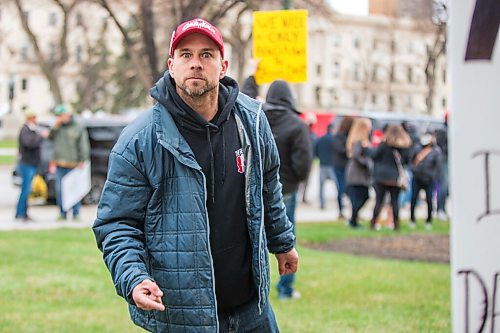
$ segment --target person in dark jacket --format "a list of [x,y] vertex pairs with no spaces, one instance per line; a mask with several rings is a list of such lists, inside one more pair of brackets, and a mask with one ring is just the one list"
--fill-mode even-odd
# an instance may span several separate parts
[[346,144],[349,131],[353,123],[354,118],[349,116],[345,116],[341,121],[338,129],[333,136],[333,145],[332,160],[335,177],[337,188],[337,198],[339,210],[339,218],[343,218],[343,203],[342,199],[345,192],[345,169],[347,164],[348,158],[346,154]]
[[435,182],[438,178],[441,165],[442,155],[440,148],[435,145],[435,137],[431,134],[426,134],[420,139],[421,147],[416,152],[412,158],[410,166],[413,173],[413,191],[411,201],[410,228],[416,228],[415,209],[417,200],[420,190],[424,190],[426,194],[427,210],[426,229],[432,229],[433,192]]
[[[299,118],[294,98],[287,82],[280,80],[276,80],[269,87],[266,97],[266,102],[263,107],[271,128],[278,149],[280,160],[280,167],[279,171],[280,181],[283,185],[282,192],[288,218],[295,226],[295,213],[299,183],[307,179],[310,169],[312,161],[312,148],[309,140],[309,133],[306,123]],[[300,293],[293,288],[295,274],[282,275],[277,286],[279,298],[283,299],[300,297]]]
[[33,112],[29,111],[25,113],[26,120],[20,132],[18,140],[19,152],[17,170],[20,174],[22,181],[21,190],[16,209],[15,219],[21,221],[26,222],[32,220],[28,213],[28,200],[32,187],[32,182],[40,163],[40,147],[43,140],[49,134],[45,131],[41,131],[37,129],[36,114]]
[[220,31],[206,20],[196,19],[178,25],[171,40],[167,71],[151,90],[151,95],[158,103],[124,129],[110,155],[108,177],[103,190],[93,228],[98,246],[110,271],[118,293],[128,301],[132,321],[146,330],[156,332],[230,332],[237,321],[240,331],[279,332],[269,300],[270,275],[267,250],[276,255],[280,275],[296,273],[298,262],[292,223],[287,218],[278,174],[279,156],[268,122],[258,102],[239,92],[237,82],[226,76],[228,61],[224,59],[224,45]]
[[439,184],[437,195],[437,218],[441,220],[448,220],[448,215],[446,211],[446,201],[448,197],[449,189],[449,175],[448,170],[449,166],[448,161],[448,112],[445,115],[445,121],[443,126],[435,131],[435,135],[436,145],[441,149],[442,155],[441,163],[438,180]]
[[[324,194],[324,185],[327,180],[335,180],[335,175],[333,165],[333,125],[329,124],[325,135],[320,137],[317,141],[315,147],[315,156],[317,156],[319,160],[320,165],[319,182],[319,188],[320,208],[325,210],[326,206],[326,202]],[[339,215],[342,213],[339,211]]]
[[373,153],[374,169],[373,178],[374,182],[373,186],[375,190],[376,196],[375,205],[371,222],[371,228],[376,229],[376,222],[383,206],[386,193],[390,193],[390,198],[393,217],[394,230],[399,230],[400,226],[399,221],[399,206],[398,197],[401,190],[401,185],[398,181],[403,168],[404,162],[402,155],[404,150],[409,148],[412,140],[400,124],[390,124],[384,132],[383,140]]
[[348,194],[351,202],[351,206],[352,210],[349,225],[352,228],[358,228],[361,226],[358,221],[358,214],[369,198],[369,189],[371,182],[371,178],[373,170],[373,161],[371,157],[371,152],[372,146],[369,137],[372,126],[370,119],[359,117],[354,120],[352,127],[349,132],[346,144],[346,153],[349,159],[346,168],[346,181]]

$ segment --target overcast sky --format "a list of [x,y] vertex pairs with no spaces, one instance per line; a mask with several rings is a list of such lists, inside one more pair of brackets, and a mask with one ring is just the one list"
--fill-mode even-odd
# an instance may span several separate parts
[[368,0],[329,0],[329,1],[333,8],[341,13],[345,14],[356,15],[368,15]]

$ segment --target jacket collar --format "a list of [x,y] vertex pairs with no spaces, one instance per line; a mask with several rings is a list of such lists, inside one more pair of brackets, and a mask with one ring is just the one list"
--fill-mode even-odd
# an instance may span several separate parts
[[196,161],[194,154],[184,138],[181,135],[170,113],[158,102],[153,109],[153,120],[157,139],[159,144],[169,151],[181,162],[189,166],[200,170],[201,168]]

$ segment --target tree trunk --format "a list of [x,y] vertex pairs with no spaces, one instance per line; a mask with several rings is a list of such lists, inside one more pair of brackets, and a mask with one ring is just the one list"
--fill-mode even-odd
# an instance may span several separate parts
[[[27,35],[33,47],[36,57],[36,61],[45,77],[49,83],[50,90],[56,104],[60,104],[63,103],[63,99],[60,87],[58,80],[58,73],[59,67],[52,67],[46,59],[41,50],[37,38],[31,29],[29,25],[22,6],[21,0],[15,0],[14,2],[18,11],[19,16],[23,29]],[[58,65],[58,66],[62,66],[60,64],[65,62],[60,61],[54,63]]]

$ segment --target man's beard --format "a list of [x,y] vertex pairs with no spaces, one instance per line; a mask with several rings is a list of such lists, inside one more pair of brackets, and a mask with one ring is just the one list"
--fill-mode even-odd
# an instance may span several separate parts
[[217,87],[218,83],[212,83],[208,81],[204,81],[207,83],[202,87],[188,88],[185,83],[179,86],[183,92],[190,97],[194,98],[203,96],[209,92],[214,90]]

